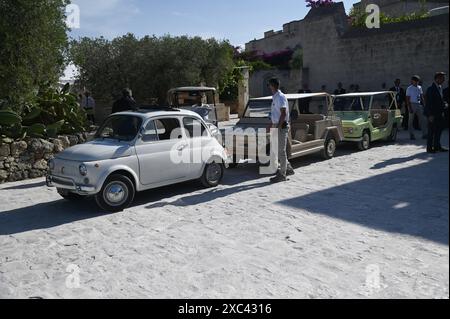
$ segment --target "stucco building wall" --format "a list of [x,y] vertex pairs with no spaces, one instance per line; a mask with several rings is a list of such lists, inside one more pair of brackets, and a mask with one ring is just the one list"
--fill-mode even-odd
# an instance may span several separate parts
[[402,79],[403,85],[407,85],[412,74],[422,75],[425,87],[431,83],[435,71],[441,70],[449,71],[449,13],[415,21],[385,25],[378,29],[354,28],[349,25],[343,4],[339,3],[329,8],[312,9],[304,19],[284,25],[283,32],[267,33],[264,39],[249,42],[246,46],[246,50],[256,50],[269,53],[289,48],[303,48],[303,70],[272,70],[253,73],[250,79],[250,96],[258,96],[266,94],[266,82],[270,76],[279,76],[287,92],[295,92],[302,86],[302,82],[308,83],[311,89],[318,91],[324,84],[331,93],[335,89],[338,82],[343,82],[346,89],[352,84],[358,84],[362,90],[378,90],[391,87],[394,79],[398,77]]

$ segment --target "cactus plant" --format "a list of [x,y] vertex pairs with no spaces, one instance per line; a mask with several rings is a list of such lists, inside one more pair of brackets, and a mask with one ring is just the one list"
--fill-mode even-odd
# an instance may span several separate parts
[[75,96],[69,92],[71,87],[67,85],[60,90],[49,87],[40,91],[34,104],[25,106],[21,115],[9,110],[0,110],[0,134],[15,138],[23,137],[25,135],[36,137],[53,137],[59,134],[71,134],[85,132],[87,125],[87,118],[86,113],[79,105]]
[[16,113],[12,111],[6,110],[0,110],[0,125],[5,126],[11,126],[22,122],[22,118]]

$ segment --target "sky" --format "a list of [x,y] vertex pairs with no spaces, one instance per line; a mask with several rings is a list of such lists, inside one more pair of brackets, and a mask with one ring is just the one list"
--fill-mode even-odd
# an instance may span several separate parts
[[[130,32],[140,37],[147,35],[180,35],[199,36],[206,38],[228,39],[234,46],[241,46],[253,39],[263,37],[265,31],[282,29],[282,25],[290,21],[302,19],[308,11],[304,0],[208,0],[93,0],[71,0],[80,7],[80,29],[73,29],[69,36],[76,38],[83,36],[94,37],[103,36],[110,39]],[[359,1],[344,0],[345,7],[348,11],[353,4]]]
[[[160,36],[169,34],[173,36],[185,35],[206,38],[213,37],[220,40],[229,40],[233,45],[242,47],[251,40],[262,38],[265,32],[271,30],[281,30],[284,23],[302,19],[309,11],[304,0],[161,0],[71,0],[80,8],[80,28],[71,30],[69,37],[76,39],[80,37],[103,37],[110,39],[130,32],[139,37],[150,35]],[[61,80],[70,80],[77,76],[77,70],[73,65],[69,65],[62,76]],[[358,0],[343,0],[347,12]]]

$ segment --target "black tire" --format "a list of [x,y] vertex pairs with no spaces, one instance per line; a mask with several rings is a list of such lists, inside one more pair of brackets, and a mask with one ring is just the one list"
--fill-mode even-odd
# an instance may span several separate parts
[[217,187],[221,182],[223,178],[224,174],[224,167],[223,163],[211,162],[213,163],[206,164],[203,174],[200,180],[200,181],[204,187],[209,188]]
[[111,213],[120,212],[127,208],[133,201],[135,196],[135,187],[132,181],[128,177],[121,175],[111,175],[106,181],[103,186],[101,190],[95,197],[96,202],[99,207],[103,210]]
[[388,142],[395,143],[397,141],[398,133],[398,129],[397,125],[394,125],[391,131],[391,133],[389,137],[388,138]]
[[59,195],[64,199],[70,201],[79,201],[84,199],[86,197],[69,191],[64,189],[57,189]]
[[358,149],[361,151],[366,151],[370,149],[371,141],[370,135],[368,131],[364,131],[363,134],[362,139],[359,143],[358,141]]
[[334,157],[336,151],[337,145],[337,143],[335,139],[333,138],[328,138],[325,143],[325,147],[323,151],[322,152],[322,157],[326,160],[328,160]]

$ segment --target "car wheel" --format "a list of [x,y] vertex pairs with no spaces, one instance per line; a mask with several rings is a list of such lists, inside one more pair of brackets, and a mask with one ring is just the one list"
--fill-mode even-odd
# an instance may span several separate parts
[[370,135],[366,130],[363,134],[362,139],[359,143],[358,141],[358,149],[361,151],[365,151],[369,149],[370,147],[371,142],[370,137]]
[[395,126],[393,126],[391,133],[388,139],[389,142],[396,142],[398,134],[398,128],[395,124]]
[[57,189],[59,195],[64,199],[70,201],[75,201],[82,200],[86,197],[69,191],[64,189]]
[[328,138],[325,143],[325,147],[322,153],[323,158],[327,160],[333,158],[335,154],[337,146],[336,140],[333,138]]
[[106,211],[111,212],[118,212],[122,211],[128,207],[132,202],[134,198],[135,194],[135,189],[134,185],[128,177],[121,175],[113,175],[107,179],[103,186],[101,190],[95,197],[97,203],[100,208]]
[[207,188],[215,187],[219,185],[223,178],[224,172],[224,167],[222,163],[219,163],[213,162],[211,163],[206,165],[203,174],[201,178],[201,183]]

